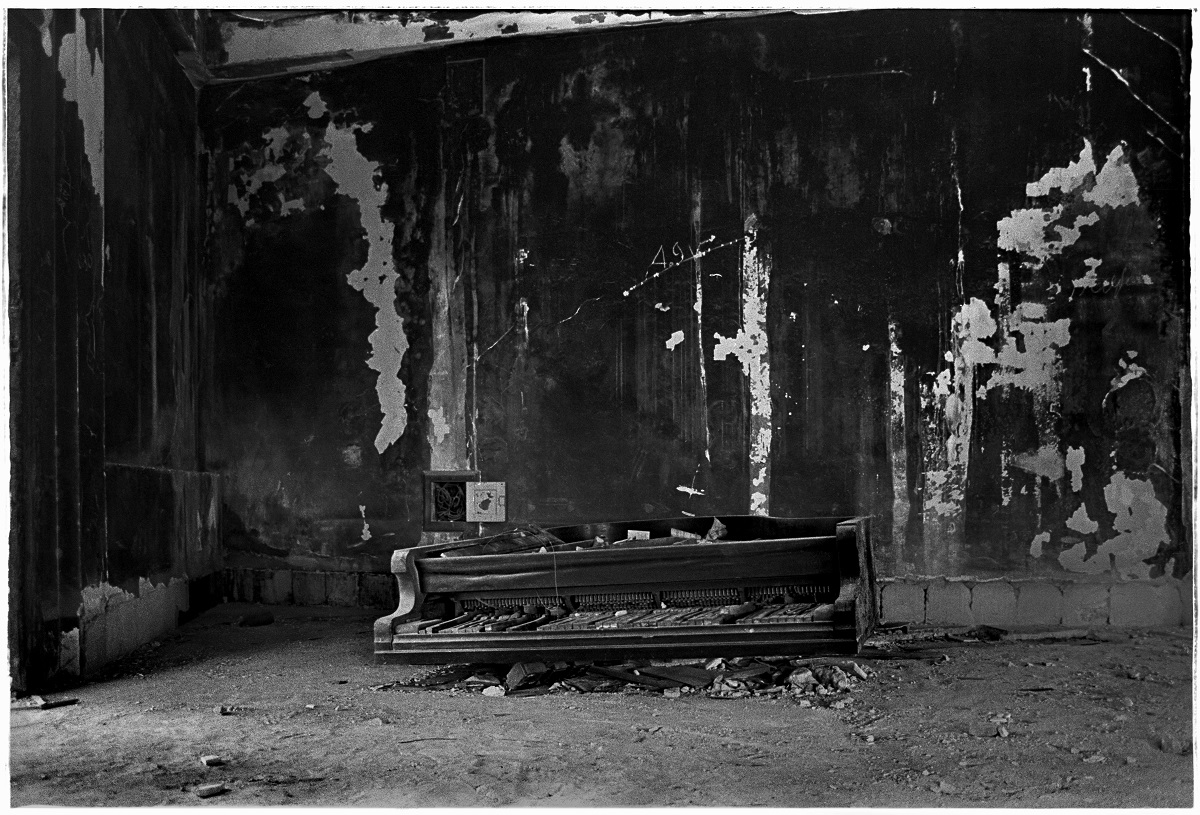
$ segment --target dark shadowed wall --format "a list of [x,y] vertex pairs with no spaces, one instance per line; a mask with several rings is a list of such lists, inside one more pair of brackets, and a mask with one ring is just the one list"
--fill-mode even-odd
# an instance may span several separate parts
[[200,394],[209,384],[207,302],[199,259],[204,173],[198,170],[196,97],[150,11],[18,11],[8,15],[8,247],[10,264],[12,513],[10,544],[10,659],[16,688],[35,687],[56,676],[91,672],[175,625],[177,613],[190,607],[189,584],[219,569],[219,479],[204,470]]
[[544,522],[723,513],[873,515],[879,568],[884,575],[1048,576],[1077,579],[1142,579],[1190,573],[1186,96],[1190,34],[1186,14],[874,11],[713,22],[443,48],[334,71],[206,88],[201,107],[211,173],[209,257],[217,287],[216,416],[203,451],[226,476],[226,540],[236,563],[263,568],[384,571],[390,550],[422,540],[423,470],[470,469],[507,484],[509,519]]

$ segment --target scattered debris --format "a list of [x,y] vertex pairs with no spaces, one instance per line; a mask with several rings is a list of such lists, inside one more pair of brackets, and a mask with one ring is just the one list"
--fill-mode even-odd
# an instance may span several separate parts
[[432,688],[483,693],[488,696],[524,697],[554,693],[655,693],[674,700],[688,694],[703,693],[710,698],[733,699],[753,696],[792,700],[804,707],[812,707],[814,702],[804,697],[817,697],[821,706],[841,710],[847,707],[846,693],[875,674],[856,662],[837,657],[794,659],[783,657],[761,658],[714,658],[697,663],[634,661],[615,663],[576,662],[455,665],[445,666],[421,678],[370,686],[372,690]]
[[238,711],[238,707],[232,706],[218,705],[213,708],[214,713],[224,716],[229,715],[233,715]]
[[199,757],[202,765],[210,767],[222,766],[226,764],[225,760],[219,756],[215,755],[207,755]]
[[995,642],[1004,638],[1009,632],[1005,629],[987,625],[978,625],[968,630],[964,635],[966,639],[973,639],[981,641]]
[[222,794],[228,790],[223,782],[216,782],[214,783],[202,784],[193,789],[194,794],[201,798],[207,798]]

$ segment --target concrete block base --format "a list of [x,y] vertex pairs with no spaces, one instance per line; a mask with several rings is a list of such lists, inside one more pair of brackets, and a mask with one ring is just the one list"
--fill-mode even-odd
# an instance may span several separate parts
[[927,588],[925,623],[940,625],[973,625],[975,621],[971,609],[971,590],[965,583],[945,581],[932,581]]

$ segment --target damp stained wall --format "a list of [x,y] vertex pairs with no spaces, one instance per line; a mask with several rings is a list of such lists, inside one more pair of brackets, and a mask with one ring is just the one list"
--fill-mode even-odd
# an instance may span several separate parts
[[876,11],[797,17],[787,15],[455,46],[328,71],[206,88],[200,108],[209,162],[209,263],[217,287],[216,420],[205,444],[210,465],[227,474],[227,545],[249,565],[384,571],[391,549],[421,541],[423,469],[473,469],[508,484],[509,520],[548,522],[721,513],[872,515],[880,574],[1142,578],[1190,573],[1187,227],[1185,94],[1191,33],[1186,14]]
[[204,471],[200,413],[207,381],[208,293],[198,264],[203,208],[197,147],[196,92],[184,77],[152,13],[141,11],[14,10],[8,15],[8,221],[12,480],[10,542],[10,656],[15,688],[34,688],[55,676],[88,673],[174,626],[178,610],[190,607],[189,583],[219,569],[219,476]]

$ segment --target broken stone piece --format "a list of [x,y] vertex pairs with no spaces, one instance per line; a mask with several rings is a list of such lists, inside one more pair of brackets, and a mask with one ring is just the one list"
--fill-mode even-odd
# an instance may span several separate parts
[[483,695],[491,697],[498,697],[505,696],[506,692],[504,687],[499,685],[489,685],[482,690]]
[[218,705],[213,708],[214,713],[221,715],[233,715],[235,712],[235,708],[230,706]]
[[786,682],[793,687],[798,688],[808,688],[817,684],[817,680],[810,669],[806,668],[797,668],[788,675]]
[[541,662],[525,662],[514,664],[508,673],[504,683],[508,690],[515,690],[527,685],[533,684],[538,678],[549,670],[548,666]]
[[725,537],[727,533],[727,528],[719,519],[714,517],[714,521],[712,526],[706,534],[705,539],[709,541],[714,541],[719,540]]
[[203,784],[198,786],[193,789],[194,794],[201,798],[207,798],[222,794],[227,791],[225,784],[221,782]]
[[76,698],[64,698],[66,699],[50,700],[44,700],[35,706],[41,710],[46,710],[64,706],[68,706],[77,704],[79,700]]
[[225,760],[216,755],[206,755],[200,757],[200,762],[205,766],[214,767],[226,764]]
[[836,666],[822,666],[813,669],[813,675],[821,685],[830,690],[846,690],[850,688],[852,683],[846,673]]

